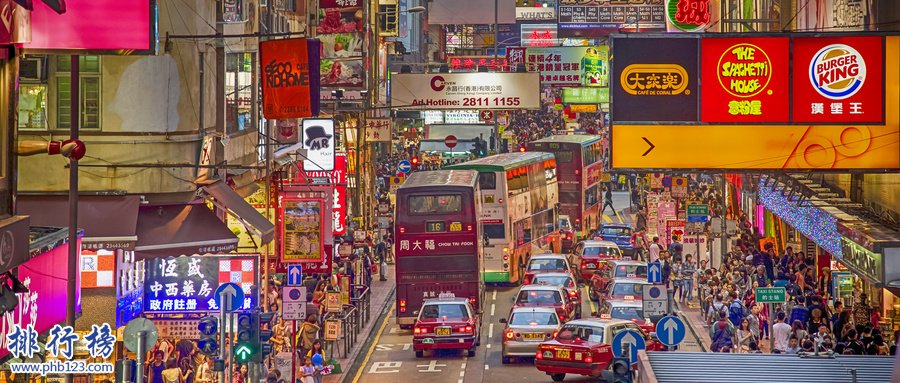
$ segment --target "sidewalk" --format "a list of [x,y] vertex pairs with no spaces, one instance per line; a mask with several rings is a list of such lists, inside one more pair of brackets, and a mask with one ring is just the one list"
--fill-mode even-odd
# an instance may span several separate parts
[[711,341],[709,334],[709,329],[706,323],[705,315],[701,311],[699,304],[695,299],[689,306],[682,303],[677,304],[678,313],[686,323],[688,329],[699,342],[699,348],[704,352],[708,352]]
[[395,281],[394,266],[388,265],[386,276],[387,281],[379,281],[377,274],[373,276],[372,285],[370,288],[370,317],[368,323],[362,328],[357,336],[357,340],[351,347],[346,358],[334,358],[340,364],[342,371],[340,374],[332,374],[324,377],[324,383],[339,383],[352,378],[354,373],[353,365],[360,355],[365,353],[371,345],[372,335],[380,330],[383,320],[383,314],[385,314],[385,308],[390,306],[393,302],[392,298],[396,285]]

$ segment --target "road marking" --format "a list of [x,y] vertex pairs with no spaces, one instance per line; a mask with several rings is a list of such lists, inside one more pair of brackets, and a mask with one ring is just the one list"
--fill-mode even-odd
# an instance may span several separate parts
[[[443,370],[437,369],[438,366],[443,367],[448,365],[444,364],[439,364],[438,365],[437,360],[432,360],[426,365],[417,365],[418,369],[419,368],[418,372],[430,373],[433,372],[440,372]],[[421,368],[425,368],[424,370],[422,369]]]
[[376,346],[376,351],[392,351],[393,344],[379,344],[377,345]]
[[602,217],[604,221],[604,222],[608,223],[612,223],[612,220],[608,215],[604,214],[603,213]]
[[[374,362],[372,366],[367,373],[377,374],[390,373],[398,373],[402,363],[403,362]],[[382,369],[393,369],[391,370],[380,370]]]
[[466,362],[463,362],[461,365],[461,369],[465,370],[463,369],[465,369],[467,365]]
[[492,294],[492,300],[496,300],[497,292],[497,290],[494,290]]
[[492,339],[493,337],[493,331],[494,325],[495,324],[491,323],[489,325],[489,339]]
[[391,327],[391,330],[390,328],[389,333],[394,334],[400,333],[400,331],[399,327]]
[[490,368],[490,366],[486,364],[485,365],[485,370],[489,370]]
[[491,348],[491,344],[489,342],[486,346],[486,348]]
[[491,304],[491,308],[490,315],[493,317],[495,314],[495,304]]
[[623,224],[624,222],[622,217],[617,210],[614,209],[614,211],[618,220],[620,224]]
[[[370,347],[362,363],[362,366],[366,366],[370,358],[376,348],[376,346],[388,323],[390,318],[393,314],[393,310],[390,310],[384,319],[373,341],[373,343]],[[359,380],[365,368],[360,368],[357,372],[352,381],[352,383],[358,383]]]
[[590,288],[587,286],[585,286],[585,297],[587,297],[589,302],[589,306],[591,311],[591,313],[594,313],[596,311],[593,300],[590,296]]
[[465,371],[460,371],[459,375],[462,379],[465,375]]

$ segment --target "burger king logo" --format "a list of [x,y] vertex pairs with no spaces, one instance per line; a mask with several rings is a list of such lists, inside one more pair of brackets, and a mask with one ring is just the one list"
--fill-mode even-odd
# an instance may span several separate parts
[[819,50],[813,57],[809,66],[809,73],[811,84],[816,91],[823,96],[833,100],[841,100],[852,96],[862,88],[866,75],[866,66],[863,56],[854,48],[844,44],[831,44]]

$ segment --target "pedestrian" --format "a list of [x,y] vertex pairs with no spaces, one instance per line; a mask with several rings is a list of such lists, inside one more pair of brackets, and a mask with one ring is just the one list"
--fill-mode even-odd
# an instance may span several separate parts
[[[677,299],[684,294],[683,287],[682,265],[680,260],[676,259],[671,267],[671,271],[673,282],[673,286],[672,297]],[[681,299],[678,300],[681,301]]]
[[718,319],[710,328],[711,345],[710,350],[713,352],[729,352],[734,345],[733,340],[735,332],[734,333],[734,328],[724,312],[718,314]]
[[729,306],[729,319],[736,328],[740,325],[741,321],[746,315],[746,311],[742,301],[738,297],[737,292],[732,291],[730,294],[731,302]]
[[750,330],[753,334],[756,341],[761,340],[759,312],[759,305],[753,304],[755,305],[750,306],[750,314],[744,319],[748,320],[750,326]]
[[250,383],[248,377],[248,365],[243,363],[239,363],[237,367],[232,376],[232,383]]
[[178,366],[178,364],[175,357],[170,357],[165,364],[166,368],[161,372],[162,382],[165,383],[185,383],[181,380],[182,374],[181,370]]
[[162,373],[166,368],[164,361],[165,352],[158,350],[153,353],[153,360],[147,365],[146,374],[148,383],[163,383]]
[[652,243],[649,248],[650,258],[650,262],[658,262],[660,257],[661,247],[659,243],[659,236],[653,236]]
[[750,351],[750,342],[755,340],[753,333],[750,326],[750,321],[746,318],[740,321],[740,325],[738,328],[736,336],[737,339],[736,346],[738,353],[746,353]]
[[805,305],[805,298],[801,295],[796,298],[796,304],[791,311],[789,323],[793,323],[796,321],[800,321],[801,323],[805,323],[808,321],[810,314],[809,309]]
[[181,383],[194,383],[195,379],[195,375],[194,370],[191,365],[191,361],[188,359],[181,359],[180,366],[180,375]]
[[683,284],[681,300],[689,302],[693,299],[693,287],[694,289],[693,281],[696,271],[696,267],[693,262],[691,254],[686,254],[681,269]]
[[792,336],[791,336],[788,342],[788,345],[785,351],[786,354],[796,354],[800,352],[801,350],[798,337]]
[[196,373],[196,377],[195,381],[201,383],[213,383],[217,380],[216,377],[216,373],[213,369],[214,362],[213,358],[206,357],[204,362],[198,365]]
[[759,315],[760,326],[760,339],[769,339],[770,334],[769,325],[771,319],[769,313],[768,304],[757,303],[756,307],[758,311]]
[[320,328],[317,322],[317,317],[316,313],[311,315],[307,316],[306,320],[301,325],[298,332],[298,337],[295,347],[299,354],[300,355],[306,355],[310,349],[311,350],[316,339],[317,339]]
[[809,333],[806,329],[804,323],[798,320],[794,320],[792,324],[792,335],[796,337],[801,340],[809,338]]
[[311,358],[304,355],[299,358],[300,364],[302,366],[300,372],[300,381],[303,383],[314,383],[314,376],[316,372],[315,368],[312,364]]
[[788,342],[791,335],[791,325],[785,323],[786,315],[783,311],[778,311],[776,322],[773,327],[773,331],[772,335],[774,343],[774,349],[782,353],[787,352]]

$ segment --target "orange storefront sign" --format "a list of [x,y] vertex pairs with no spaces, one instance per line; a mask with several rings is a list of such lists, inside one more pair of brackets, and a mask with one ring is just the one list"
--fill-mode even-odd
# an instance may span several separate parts
[[316,116],[319,112],[320,44],[318,40],[301,38],[265,41],[260,43],[260,57],[262,77],[263,107],[263,114],[266,119],[300,118]]

